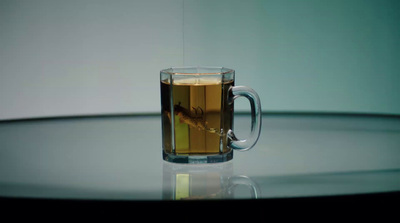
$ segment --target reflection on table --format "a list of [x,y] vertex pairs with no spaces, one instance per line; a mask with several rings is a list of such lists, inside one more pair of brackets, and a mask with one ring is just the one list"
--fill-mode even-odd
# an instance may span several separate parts
[[221,163],[219,164],[197,165],[177,164],[164,162],[163,167],[163,200],[182,200],[205,199],[227,199],[234,198],[235,192],[235,188],[240,185],[248,187],[249,191],[249,197],[255,199],[261,197],[261,191],[257,183],[250,179],[249,177],[241,175],[235,176],[233,174],[233,166],[232,162]]

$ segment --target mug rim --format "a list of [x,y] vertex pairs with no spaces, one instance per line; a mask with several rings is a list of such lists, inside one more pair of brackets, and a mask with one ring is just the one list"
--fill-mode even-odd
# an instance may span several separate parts
[[[235,70],[228,68],[224,67],[206,66],[184,66],[180,67],[172,67],[159,71],[162,73],[167,73],[173,75],[222,75],[235,72],[233,71]],[[174,72],[174,70],[189,70],[191,69],[195,69],[198,71],[196,72]],[[199,72],[199,69],[210,70],[221,70],[218,72]]]

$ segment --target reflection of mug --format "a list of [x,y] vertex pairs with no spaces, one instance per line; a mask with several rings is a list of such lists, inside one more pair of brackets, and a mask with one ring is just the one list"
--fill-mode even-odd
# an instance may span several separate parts
[[249,178],[245,176],[232,176],[233,172],[232,163],[230,162],[214,165],[186,165],[164,162],[163,171],[163,200],[181,200],[204,199],[226,199],[235,198],[235,188],[240,185],[245,186],[250,189],[250,195],[246,193],[246,197],[255,199],[261,197],[261,192],[257,184]]
[[[224,162],[232,159],[233,155],[232,149],[241,150],[247,150],[253,147],[257,141],[260,133],[261,125],[261,107],[259,98],[256,92],[250,88],[242,86],[234,86],[234,70],[225,68],[201,67],[188,67],[184,68],[171,68],[162,70],[160,74],[161,92],[162,130],[163,144],[163,158],[168,161],[182,163],[201,163]],[[238,140],[233,133],[233,100],[241,96],[243,96],[249,99],[251,107],[251,116],[252,118],[251,133],[248,139],[244,140]]]

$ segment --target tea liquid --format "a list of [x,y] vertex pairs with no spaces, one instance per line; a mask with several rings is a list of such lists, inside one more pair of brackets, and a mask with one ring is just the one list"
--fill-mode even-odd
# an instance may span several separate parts
[[[171,85],[167,82],[161,81],[162,128],[163,134],[163,143],[165,152],[169,153],[173,153],[174,149],[172,148],[173,144],[172,140],[175,140],[175,154],[180,155],[199,155],[224,153],[228,151],[227,145],[228,145],[227,131],[232,128],[233,110],[233,104],[228,103],[228,98],[229,88],[233,85],[233,81],[222,83],[219,81],[202,81],[195,83],[186,83],[188,81],[174,82],[171,90]],[[171,115],[171,110],[173,110],[174,120]]]

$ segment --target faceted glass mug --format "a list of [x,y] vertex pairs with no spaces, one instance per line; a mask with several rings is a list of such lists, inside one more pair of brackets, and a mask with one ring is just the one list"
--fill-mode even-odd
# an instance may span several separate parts
[[[233,150],[239,150],[243,151],[251,149],[256,143],[259,137],[261,128],[261,106],[259,97],[255,91],[248,87],[242,86],[234,86],[235,70],[221,67],[175,67],[161,70],[160,75],[161,101],[162,131],[163,159],[170,162],[179,163],[207,163],[224,162],[233,159]],[[248,138],[240,141],[234,134],[233,127],[234,100],[238,97],[244,96],[249,100],[251,108],[251,132]]]

